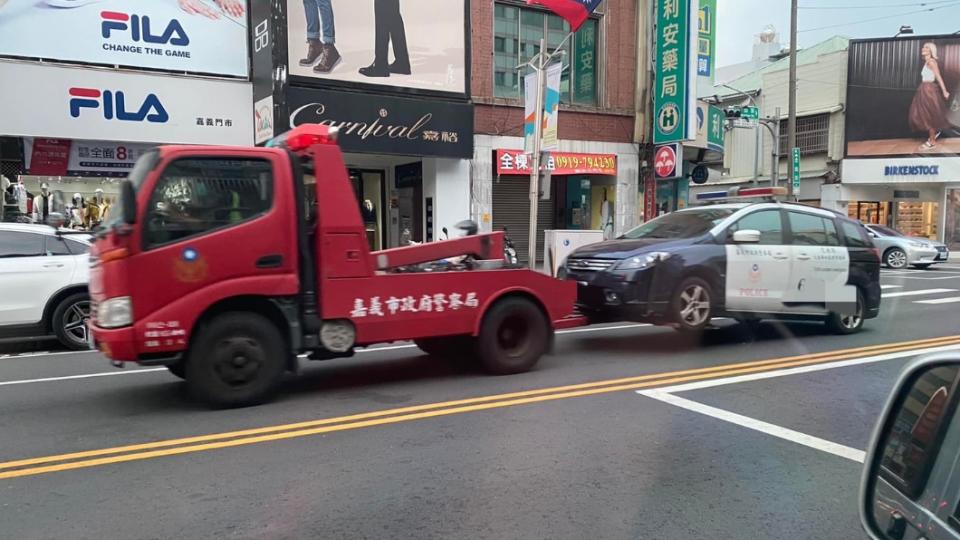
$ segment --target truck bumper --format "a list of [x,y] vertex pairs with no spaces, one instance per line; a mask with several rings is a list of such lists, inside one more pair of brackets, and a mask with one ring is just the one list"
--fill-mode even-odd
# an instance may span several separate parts
[[90,330],[93,338],[93,346],[110,359],[123,362],[134,362],[138,361],[138,354],[134,337],[134,329],[131,327],[116,329],[106,329],[94,326],[90,326]]

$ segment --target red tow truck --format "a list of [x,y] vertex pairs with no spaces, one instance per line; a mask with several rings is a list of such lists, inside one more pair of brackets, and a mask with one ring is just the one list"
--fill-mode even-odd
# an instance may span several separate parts
[[359,209],[336,139],[336,129],[304,124],[275,139],[266,147],[162,146],[143,155],[122,185],[119,207],[95,243],[91,257],[92,343],[118,366],[131,362],[147,366],[162,365],[184,380],[195,397],[219,408],[263,403],[274,394],[284,373],[297,370],[299,356],[317,360],[351,356],[356,348],[381,343],[411,340],[427,353],[477,357],[484,369],[497,375],[529,371],[550,346],[554,329],[584,324],[574,312],[576,283],[504,265],[502,233],[480,234],[414,246],[371,252]]

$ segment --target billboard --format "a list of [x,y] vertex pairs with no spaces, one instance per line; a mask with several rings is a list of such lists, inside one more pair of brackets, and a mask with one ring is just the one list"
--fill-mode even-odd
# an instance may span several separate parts
[[243,81],[210,80],[74,67],[62,67],[21,62],[0,62],[0,70],[8,81],[19,81],[19,84],[0,84],[0,133],[12,136],[37,137],[55,136],[68,139],[161,143],[248,145],[253,143],[253,115],[249,112],[252,100],[251,83]]
[[328,80],[389,86],[463,94],[466,90],[466,34],[465,27],[466,3],[459,0],[422,0],[402,2],[398,0],[287,0],[289,75]]
[[110,65],[246,77],[248,73],[247,50],[247,0],[102,0],[94,2],[73,0],[8,0],[5,5],[0,4],[0,50],[4,55]]
[[846,155],[850,157],[960,154],[960,36],[942,37],[916,37],[876,40],[855,40],[850,43],[846,115]]

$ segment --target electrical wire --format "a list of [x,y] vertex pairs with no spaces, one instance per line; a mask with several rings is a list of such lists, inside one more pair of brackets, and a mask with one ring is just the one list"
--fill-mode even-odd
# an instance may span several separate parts
[[952,0],[952,3],[942,6],[907,12],[857,21],[845,23],[830,25],[819,27],[800,30],[797,33],[805,33],[822,30],[835,28],[853,26],[883,20],[902,17],[908,15],[932,12],[948,8],[960,7],[960,1]]
[[950,3],[953,0],[936,0],[932,1],[918,2],[899,4],[889,4],[857,5],[839,6],[835,5],[831,6],[799,6],[798,10],[835,10],[858,9],[885,9],[899,7],[932,7],[937,5]]

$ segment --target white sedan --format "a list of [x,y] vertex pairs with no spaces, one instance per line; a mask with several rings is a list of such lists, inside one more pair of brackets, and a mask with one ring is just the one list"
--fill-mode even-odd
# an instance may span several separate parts
[[90,303],[88,292],[90,237],[86,235],[62,234],[49,226],[11,223],[0,223],[0,340],[9,341],[40,339],[54,336],[67,348],[77,350],[89,348],[86,325],[90,312]]

